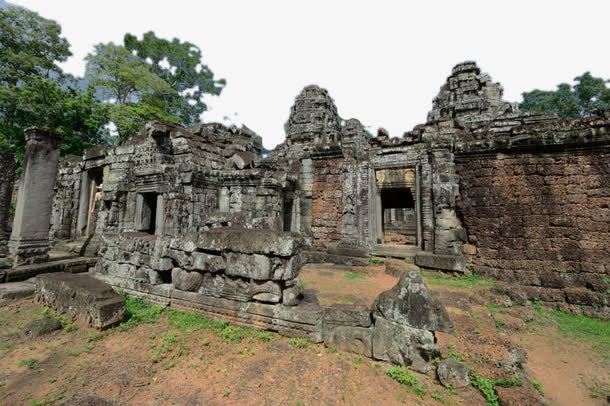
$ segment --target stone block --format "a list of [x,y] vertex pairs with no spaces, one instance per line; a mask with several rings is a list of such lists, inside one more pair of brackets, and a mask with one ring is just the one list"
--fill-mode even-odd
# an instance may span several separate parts
[[267,280],[271,278],[271,263],[269,258],[263,255],[255,254],[252,255],[233,252],[226,253],[226,268],[225,273],[229,275],[260,280]]
[[36,299],[47,306],[73,319],[84,323],[98,329],[104,329],[116,325],[123,320],[125,309],[123,298],[113,291],[109,285],[86,274],[72,274],[60,272],[51,274],[41,274],[36,279]]
[[324,309],[324,325],[342,325],[364,327],[368,327],[372,325],[371,316],[371,312],[369,308],[365,306],[338,304],[334,304]]
[[346,325],[335,325],[335,326],[324,327],[324,342],[326,346],[334,348],[338,350],[360,354],[372,358],[373,329]]
[[425,268],[436,269],[441,270],[463,272],[465,265],[465,261],[463,257],[451,255],[443,255],[426,252],[421,252],[416,255],[415,260],[416,265]]
[[376,299],[373,305],[373,310],[375,317],[380,317],[396,323],[418,329],[448,332],[453,331],[453,325],[442,303],[429,292],[419,273],[415,271],[407,271],[393,288],[380,294]]
[[226,264],[224,258],[220,255],[214,255],[206,253],[198,252],[193,252],[191,255],[193,259],[192,268],[195,270],[202,272],[218,272],[226,269]]
[[248,254],[262,254],[282,256],[291,256],[297,254],[302,244],[302,239],[297,235],[293,233],[264,230],[242,229],[218,229],[205,232],[199,235],[197,245],[199,249],[211,251],[230,251]]
[[392,322],[381,317],[376,317],[373,338],[373,358],[394,363],[400,365],[404,365],[409,366],[416,371],[426,373],[431,370],[430,361],[439,354],[436,349],[434,332],[423,330],[402,325]]

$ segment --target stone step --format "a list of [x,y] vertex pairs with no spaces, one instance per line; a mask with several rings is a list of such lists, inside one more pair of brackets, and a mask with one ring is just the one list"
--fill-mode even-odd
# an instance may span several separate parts
[[370,252],[372,256],[388,257],[401,258],[405,259],[408,258],[414,258],[416,254],[420,251],[419,247],[412,245],[395,245],[383,244],[381,245],[377,245],[372,248]]
[[5,272],[4,282],[11,282],[22,281],[38,275],[46,273],[63,272],[76,273],[87,272],[89,268],[95,265],[97,261],[97,258],[85,257],[73,257],[75,258],[60,259],[38,264],[24,265],[13,268],[3,270],[2,272]]

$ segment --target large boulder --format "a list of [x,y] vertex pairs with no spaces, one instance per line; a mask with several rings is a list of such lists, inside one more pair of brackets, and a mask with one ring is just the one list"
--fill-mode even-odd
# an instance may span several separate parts
[[108,328],[121,322],[124,317],[125,308],[123,298],[119,295],[107,284],[87,274],[75,274],[60,272],[40,275],[36,278],[36,299],[56,311],[64,314],[72,319],[89,325],[98,329]]
[[401,325],[423,330],[449,332],[453,331],[453,325],[442,303],[430,293],[421,276],[417,271],[411,270],[404,273],[397,284],[391,289],[380,294],[373,305],[374,315]]

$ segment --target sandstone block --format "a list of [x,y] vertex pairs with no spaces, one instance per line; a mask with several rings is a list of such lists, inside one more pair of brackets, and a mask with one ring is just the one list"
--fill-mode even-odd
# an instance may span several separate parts
[[109,285],[86,274],[73,274],[60,272],[56,273],[39,275],[36,279],[36,299],[51,308],[73,319],[87,324],[98,329],[104,329],[120,323],[123,319],[125,310],[123,298],[113,291]]

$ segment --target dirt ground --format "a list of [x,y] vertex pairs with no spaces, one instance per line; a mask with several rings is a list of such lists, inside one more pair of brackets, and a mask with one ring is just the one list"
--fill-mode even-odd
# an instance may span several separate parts
[[[215,331],[202,329],[186,330],[170,322],[164,312],[158,322],[138,324],[130,329],[115,329],[101,334],[87,327],[68,328],[37,338],[24,338],[20,332],[25,324],[43,314],[43,307],[28,299],[0,307],[0,405],[238,405],[309,405],[330,404],[363,405],[486,405],[483,396],[474,388],[447,390],[439,384],[433,375],[416,374],[418,383],[426,391],[417,393],[410,387],[397,383],[385,374],[390,365],[304,341],[249,330],[241,339],[229,339]],[[514,377],[515,363],[510,354],[527,352],[524,374],[527,380],[539,382],[548,403],[554,405],[604,405],[603,389],[610,383],[610,359],[588,343],[563,336],[552,322],[541,323],[531,306],[513,306],[484,283],[455,283],[430,278],[429,286],[446,305],[457,330],[452,334],[437,334],[442,357],[459,359],[477,374],[493,379]],[[383,273],[384,267],[380,265],[354,269],[333,267],[309,269],[301,276],[306,289],[317,289],[323,306],[335,302],[371,302],[379,292],[392,286],[397,279]],[[534,390],[527,381],[527,390]]]

